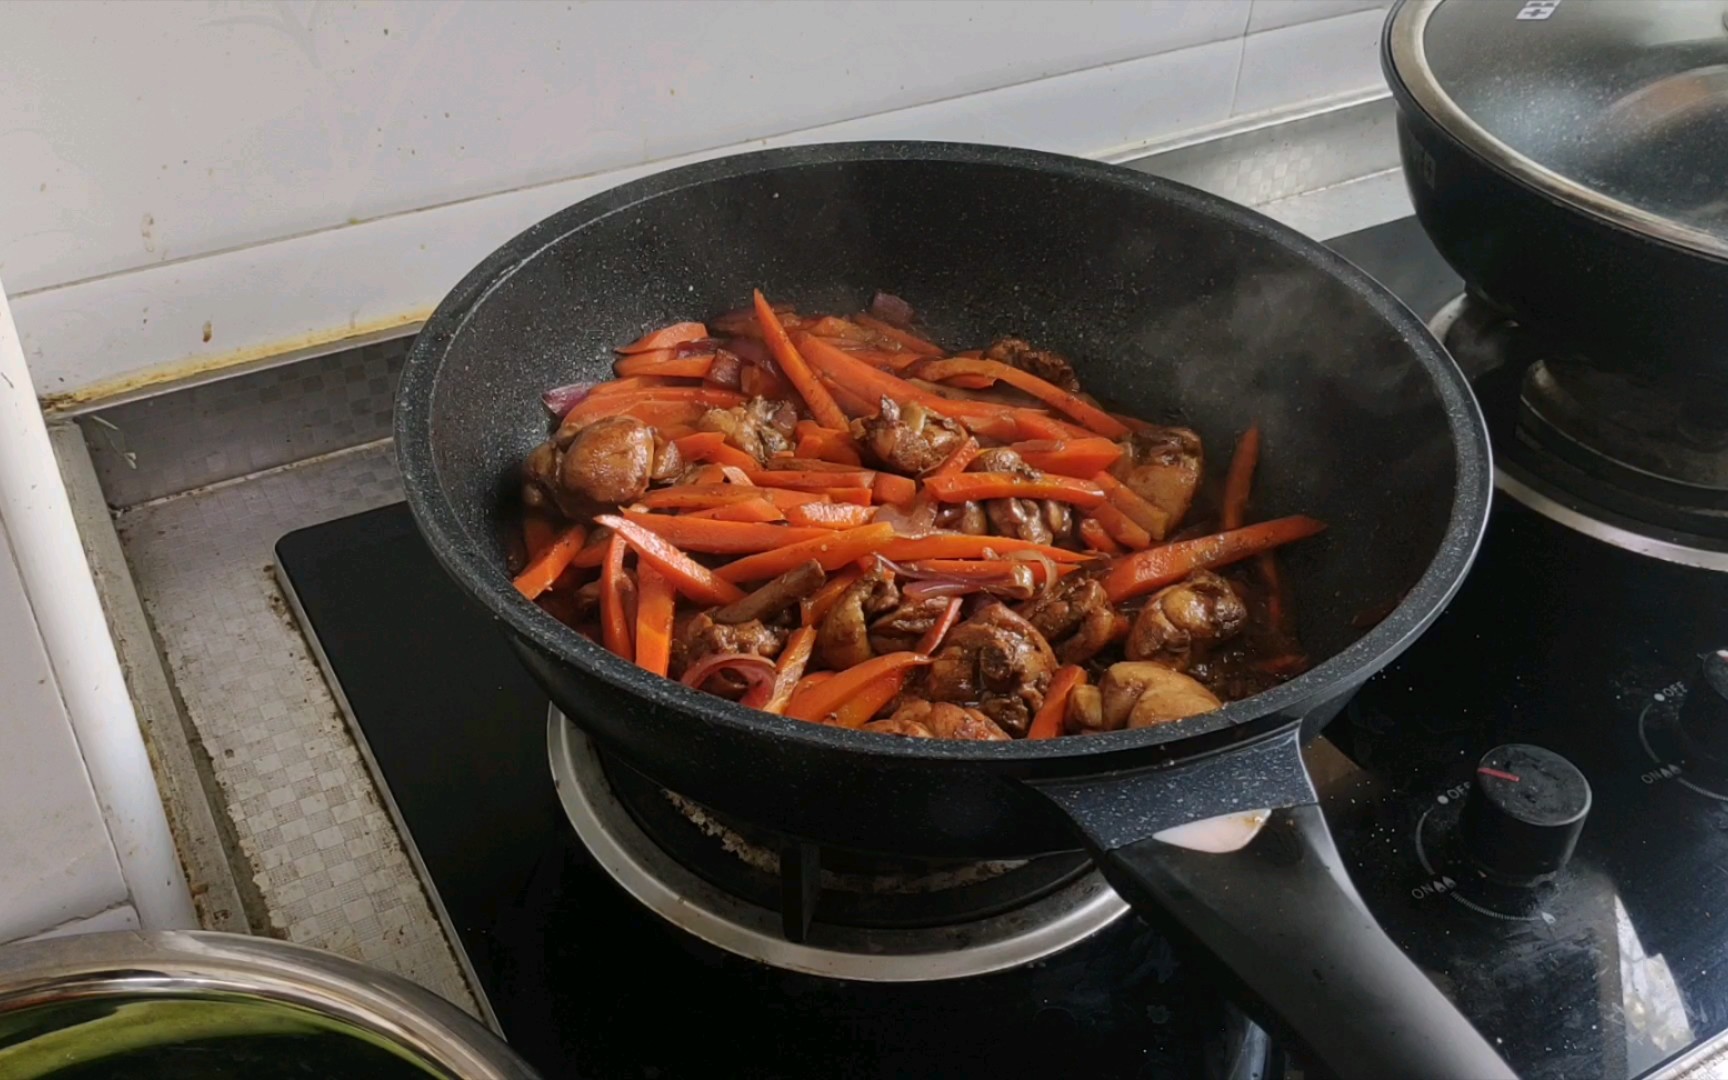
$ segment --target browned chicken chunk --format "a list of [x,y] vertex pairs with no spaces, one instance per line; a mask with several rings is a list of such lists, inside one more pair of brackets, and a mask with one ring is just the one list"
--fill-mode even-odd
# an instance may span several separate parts
[[892,572],[877,566],[848,587],[824,618],[819,628],[815,645],[816,655],[823,665],[840,671],[869,659],[874,655],[870,641],[869,621],[892,610],[901,602]]
[[859,730],[867,732],[913,738],[934,738],[933,733],[922,724],[912,720],[903,719],[897,714],[888,718],[867,723]]
[[939,528],[975,535],[984,535],[989,533],[989,522],[981,504],[974,501],[939,505],[935,512],[934,524]]
[[[786,640],[787,631],[755,621],[732,624],[718,623],[704,610],[683,619],[675,628],[670,651],[670,672],[677,678],[687,669],[710,655],[726,653],[752,654],[771,658],[778,655]],[[701,689],[733,697],[743,692],[744,684],[724,671],[707,680]]]
[[1193,661],[1202,657],[1214,646],[1237,635],[1248,622],[1248,609],[1238,591],[1225,579],[1208,571],[1197,571],[1185,580],[1153,594],[1133,623],[1124,651],[1129,660],[1152,660],[1178,671],[1186,671]]
[[1086,573],[1073,573],[1022,606],[1019,611],[1049,641],[1063,664],[1082,664],[1106,647],[1115,638],[1118,617],[1103,586],[1097,579]]
[[1077,731],[1103,731],[1152,726],[1211,711],[1221,706],[1220,700],[1202,684],[1186,675],[1150,661],[1131,661],[1114,664],[1105,673],[1096,687],[1077,687],[1069,702],[1068,727]]
[[877,654],[911,650],[923,635],[929,631],[943,615],[948,605],[948,598],[939,596],[927,597],[921,599],[903,596],[900,603],[889,611],[874,618],[869,624],[868,637],[872,651]]
[[889,398],[882,397],[878,416],[853,421],[853,435],[880,464],[900,473],[915,475],[936,467],[949,457],[967,437],[965,431],[953,421],[930,412],[916,402],[900,405]]
[[[900,705],[887,721],[920,726],[934,738],[976,741],[1007,741],[1011,738],[1001,727],[977,709],[946,702],[933,702],[913,697]],[[872,725],[866,725],[865,730],[873,730]]]
[[1189,510],[1201,478],[1204,464],[1202,444],[1197,434],[1190,429],[1178,427],[1162,427],[1134,433],[1124,443],[1124,454],[1110,470],[1121,482],[1168,515],[1167,529],[1174,529]]
[[722,433],[730,445],[749,454],[759,462],[766,462],[773,454],[792,448],[792,437],[797,419],[796,411],[789,402],[756,397],[744,405],[725,409],[715,408],[704,414],[697,425],[699,430]]
[[1042,702],[1057,661],[1047,641],[1029,622],[1002,604],[996,602],[953,629],[928,670],[925,693],[932,700],[972,705],[1013,736],[1023,735]]
[[575,517],[596,506],[610,506],[631,502],[645,494],[651,482],[675,476],[682,466],[676,445],[660,436],[654,428],[630,416],[604,417],[571,430],[561,452],[558,437],[534,449],[523,463],[527,489],[536,493],[524,497],[532,505],[543,505],[547,499],[567,516]]
[[1080,389],[1080,384],[1069,360],[1054,351],[1034,349],[1028,342],[1014,338],[1004,338],[991,345],[984,353],[984,358],[1008,364],[1026,371],[1071,393]]

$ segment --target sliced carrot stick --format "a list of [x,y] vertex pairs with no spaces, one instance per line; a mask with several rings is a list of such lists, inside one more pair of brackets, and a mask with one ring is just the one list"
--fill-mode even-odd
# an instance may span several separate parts
[[800,421],[795,432],[797,440],[796,456],[854,467],[861,466],[861,457],[849,432],[824,428],[808,421]]
[[816,538],[787,544],[776,549],[738,559],[719,568],[715,573],[721,580],[732,583],[765,580],[812,559],[818,560],[825,571],[831,572],[858,558],[879,550],[894,538],[893,524],[882,522],[842,531],[812,530],[821,534]]
[[1257,425],[1251,425],[1239,438],[1226,476],[1221,509],[1221,524],[1225,530],[1240,528],[1245,524],[1246,510],[1259,457],[1260,433]]
[[799,707],[800,701],[808,701],[809,697],[815,693],[819,687],[833,678],[838,673],[824,670],[805,674],[796,684],[784,712],[789,716],[792,709]]
[[527,599],[533,600],[546,591],[571,564],[583,548],[588,531],[580,524],[573,524],[555,537],[514,579],[515,588]]
[[1032,478],[1010,473],[969,472],[953,475],[928,478],[925,489],[940,502],[957,502],[1006,498],[1049,499],[1070,503],[1086,508],[1096,506],[1104,501],[1104,492],[1099,486],[1089,481],[1054,475]]
[[1124,550],[1094,517],[1083,517],[1080,522],[1078,529],[1081,540],[1094,550],[1106,554],[1121,554]]
[[703,378],[707,376],[715,359],[715,354],[711,352],[679,356],[671,348],[638,353],[626,356],[615,362],[614,373],[621,377],[651,376],[656,377]]
[[759,468],[759,464],[752,455],[726,443],[724,434],[720,432],[698,432],[674,441],[683,460],[693,462],[707,462],[747,469]]
[[1149,532],[1130,518],[1119,507],[1107,501],[1090,509],[1088,513],[1121,545],[1132,550],[1143,550],[1152,546],[1153,540]]
[[910,478],[887,472],[878,472],[872,488],[875,499],[878,503],[895,506],[906,506],[915,500],[918,494],[918,483]]
[[765,342],[782,372],[803,399],[811,414],[818,422],[831,429],[844,429],[847,425],[847,418],[832,397],[812,373],[810,368],[789,337],[779,318],[759,290],[754,290],[753,301],[759,324],[763,331]]
[[812,627],[800,627],[791,633],[776,662],[773,682],[752,685],[740,702],[745,706],[776,714],[783,713],[808,664],[818,632]]
[[1080,439],[1025,441],[1011,444],[1010,448],[1016,451],[1027,464],[1039,470],[1077,478],[1088,478],[1107,469],[1119,459],[1123,451],[1119,443],[1099,437]]
[[855,322],[898,344],[901,348],[925,357],[940,357],[944,355],[944,351],[932,342],[866,314],[859,314],[854,317]]
[[846,339],[852,341],[873,341],[873,335],[864,327],[855,322],[831,315],[825,315],[801,327],[805,332],[823,337]]
[[702,510],[692,511],[682,516],[690,518],[732,522],[757,523],[779,523],[787,520],[783,512],[770,501],[760,496],[750,498]]
[[625,578],[623,563],[627,548],[624,539],[615,531],[608,541],[605,560],[602,566],[600,585],[603,643],[608,650],[627,660],[634,660],[634,650],[631,638],[631,629],[624,602]]
[[1323,523],[1310,517],[1297,515],[1273,520],[1192,540],[1168,544],[1117,558],[1102,581],[1112,602],[1117,603],[1150,592],[1179,580],[1198,569],[1214,569],[1316,534],[1325,528]]
[[610,537],[609,532],[603,528],[591,531],[588,541],[571,560],[570,567],[582,569],[595,569],[603,564]]
[[833,726],[855,729],[860,728],[900,694],[912,671],[911,667],[904,667],[881,675],[859,687],[823,719]]
[[1001,536],[980,536],[961,533],[933,533],[927,536],[915,538],[898,538],[879,551],[883,557],[897,561],[908,561],[941,558],[993,558],[1015,552],[1032,551],[1041,553],[1060,563],[1086,562],[1089,557],[1085,554],[1053,546]]
[[534,560],[553,542],[559,531],[556,525],[542,513],[526,512],[523,518],[523,537],[525,550],[530,561]]
[[1082,427],[1061,420],[1033,409],[1015,409],[1010,416],[1016,431],[1014,438],[1022,440],[1062,440],[1094,437],[1092,432]]
[[1027,739],[1045,739],[1059,737],[1064,731],[1068,701],[1075,686],[1083,684],[1087,681],[1086,671],[1078,666],[1068,665],[1058,669],[1052,678],[1043,703],[1035,715],[1027,734]]
[[824,371],[817,371],[817,377],[831,394],[844,413],[851,417],[860,418],[868,418],[877,415],[880,410],[880,397],[873,398],[837,382]]
[[818,471],[755,468],[745,470],[745,474],[753,484],[803,490],[824,491],[833,488],[873,488],[877,474],[872,470]]
[[678,592],[701,604],[726,604],[742,598],[745,594],[735,585],[716,576],[669,542],[647,529],[616,515],[600,515],[595,518],[596,523],[615,530],[638,554],[640,560],[644,560],[670,579]]
[[796,491],[752,484],[692,483],[648,491],[636,504],[652,509],[706,510],[721,506],[763,498],[781,510],[801,504],[826,502],[827,497],[820,493]]
[[748,400],[741,392],[703,385],[666,385],[649,387],[623,392],[591,393],[564,415],[567,421],[571,416],[595,416],[608,415],[625,405],[646,402],[690,402],[718,408],[729,408],[744,404]]
[[617,378],[597,384],[590,389],[584,399],[609,396],[644,390],[680,387],[687,387],[691,385],[687,379],[656,376],[633,376],[622,378]]
[[651,350],[668,348],[685,342],[703,339],[710,336],[706,326],[699,322],[682,322],[669,325],[650,332],[615,351],[624,354],[640,353]]
[[865,506],[873,505],[874,497],[872,488],[866,487],[836,487],[823,489],[821,493],[834,502],[841,503],[852,503]]
[[855,528],[871,523],[875,510],[871,507],[842,503],[814,502],[787,508],[784,519],[793,526],[839,529]]
[[793,472],[816,472],[832,474],[842,474],[850,478],[856,478],[875,472],[855,465],[847,465],[815,458],[801,457],[790,451],[782,451],[777,453],[763,466],[768,473]]
[[922,636],[916,645],[914,651],[921,654],[933,656],[940,647],[946,635],[958,620],[963,603],[963,597],[955,596],[950,598],[942,614],[926,633]]
[[833,715],[850,699],[885,677],[931,663],[930,657],[915,652],[899,652],[880,655],[838,673],[832,678],[824,681],[807,694],[795,695],[788,707],[786,715],[805,720],[822,721]]
[[1153,541],[1162,541],[1167,534],[1170,524],[1170,515],[1161,508],[1150,502],[1106,472],[1100,472],[1092,477],[1093,482],[1099,485],[1106,493],[1111,503],[1147,532]]
[[926,475],[931,476],[944,476],[962,473],[980,453],[982,448],[975,437],[968,436],[948,457]]
[[621,515],[627,520],[654,533],[684,551],[711,554],[750,554],[769,551],[806,540],[830,538],[832,532],[823,529],[791,528],[780,525],[695,518],[688,515],[674,515],[627,511]]
[[813,369],[822,373],[869,405],[869,416],[878,412],[880,398],[887,397],[901,404],[915,401],[942,415],[957,419],[1000,418],[1004,411],[1001,406],[993,403],[945,397],[913,384],[891,373],[872,367],[822,339],[805,336],[798,340]]
[[991,376],[1044,402],[1053,408],[1073,418],[1090,430],[1112,439],[1125,436],[1128,432],[1127,427],[1103,410],[1031,373],[1004,363],[979,359],[931,360],[912,369],[915,374],[937,381],[957,375],[974,375]]
[[860,577],[863,571],[857,567],[852,567],[830,576],[826,583],[810,597],[801,602],[803,626],[813,626],[819,624],[852,583]]
[[676,593],[667,579],[651,565],[645,564],[638,569],[638,595],[635,634],[635,662],[640,667],[664,677],[668,672]]

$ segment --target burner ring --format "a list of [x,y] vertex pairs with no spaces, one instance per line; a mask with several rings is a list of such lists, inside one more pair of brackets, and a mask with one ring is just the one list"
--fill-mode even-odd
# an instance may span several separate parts
[[1684,516],[1671,523],[1647,519],[1634,511],[1648,505],[1630,505],[1626,494],[1553,457],[1526,445],[1517,428],[1516,409],[1482,392],[1481,383],[1492,381],[1506,356],[1484,340],[1493,324],[1504,319],[1464,293],[1443,306],[1428,322],[1430,331],[1448,347],[1473,384],[1489,424],[1497,491],[1548,519],[1591,538],[1640,555],[1707,570],[1728,570],[1728,541],[1683,526]]
[[783,937],[779,914],[725,893],[682,865],[651,840],[612,791],[592,742],[553,706],[548,716],[548,748],[555,789],[579,839],[609,875],[638,901],[673,924],[717,948],[779,968],[825,977],[877,982],[930,981],[959,978],[1015,968],[1060,951],[1111,924],[1129,908],[1094,869],[1059,890],[1014,910],[948,926],[916,929],[866,929],[815,924],[807,943],[792,943]]

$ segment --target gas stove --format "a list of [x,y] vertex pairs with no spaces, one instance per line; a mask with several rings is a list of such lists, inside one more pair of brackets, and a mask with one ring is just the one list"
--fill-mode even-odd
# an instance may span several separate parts
[[[1204,982],[1201,969],[1127,908],[1078,856],[991,863],[914,863],[813,847],[711,814],[607,758],[546,704],[499,635],[438,570],[401,505],[296,531],[277,544],[279,572],[493,1022],[548,1077],[1022,1075],[1045,1071],[1101,1077],[1252,1076],[1301,1072]],[[1476,382],[1501,460],[1501,492],[1477,566],[1449,610],[1401,661],[1369,682],[1311,752],[1310,767],[1355,881],[1382,924],[1526,1078],[1673,1076],[1711,1057],[1728,1024],[1728,724],[1728,574],[1713,537],[1713,418],[1693,412],[1683,439],[1650,422],[1666,401],[1550,354],[1462,290],[1412,220],[1342,237],[1333,244],[1435,324]],[[676,1017],[676,1037],[654,1037],[663,1017]]]

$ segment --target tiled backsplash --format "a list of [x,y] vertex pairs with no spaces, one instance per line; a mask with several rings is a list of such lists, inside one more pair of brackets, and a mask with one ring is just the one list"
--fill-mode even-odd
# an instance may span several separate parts
[[754,146],[860,138],[928,138],[1007,143],[1087,156],[1110,156],[1190,130],[1379,85],[1374,43],[1385,5],[1377,0],[959,0],[864,3],[550,3],[422,4],[401,0],[354,6],[263,4],[96,5],[0,5],[0,35],[11,57],[0,104],[0,273],[13,293],[38,392],[66,405],[167,376],[185,375],[414,323],[472,264],[514,232],[555,209],[647,171]]

